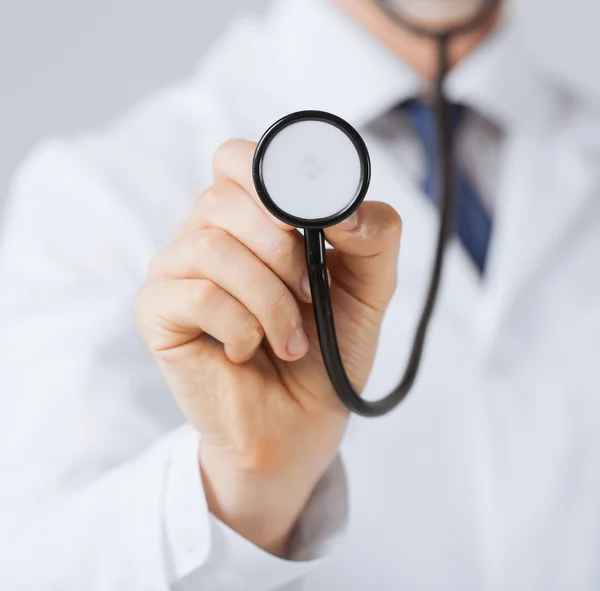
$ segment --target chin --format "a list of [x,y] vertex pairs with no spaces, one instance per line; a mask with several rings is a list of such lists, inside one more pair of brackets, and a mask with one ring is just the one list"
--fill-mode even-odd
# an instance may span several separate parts
[[433,25],[455,21],[460,21],[467,20],[475,16],[481,9],[484,4],[484,0],[376,0],[402,15],[406,18],[410,18],[423,23]]

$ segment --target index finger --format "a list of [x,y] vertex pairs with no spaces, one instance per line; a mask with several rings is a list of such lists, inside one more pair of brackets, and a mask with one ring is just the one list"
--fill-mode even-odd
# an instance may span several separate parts
[[259,197],[254,184],[252,173],[252,163],[257,143],[239,139],[233,139],[219,146],[215,153],[213,163],[213,173],[215,182],[226,181],[232,182],[243,188],[252,198],[271,221],[279,228],[289,231],[295,228],[279,220],[267,210]]

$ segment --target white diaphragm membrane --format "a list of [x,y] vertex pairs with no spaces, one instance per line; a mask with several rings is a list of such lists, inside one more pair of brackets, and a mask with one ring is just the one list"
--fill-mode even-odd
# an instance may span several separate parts
[[347,135],[335,125],[323,121],[305,120],[288,125],[275,135],[266,148],[262,163],[262,180],[271,199],[280,209],[290,215],[307,220],[314,220],[332,217],[343,212],[350,207],[358,195],[362,179],[361,163],[357,149]]

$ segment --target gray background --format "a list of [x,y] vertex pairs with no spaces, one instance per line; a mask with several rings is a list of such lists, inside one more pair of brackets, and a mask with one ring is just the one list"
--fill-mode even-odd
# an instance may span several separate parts
[[[189,73],[205,50],[236,12],[262,10],[269,0],[0,0],[0,206],[3,200],[10,175],[27,150],[40,138],[53,133],[67,133],[101,124],[147,93]],[[531,40],[547,64],[591,96],[596,91],[600,98],[600,38],[597,34],[600,23],[600,2],[596,0],[512,0],[523,4],[524,21],[529,28]]]
[[3,200],[11,173],[30,147],[44,136],[56,133],[67,133],[102,124],[144,95],[191,72],[205,50],[236,13],[262,10],[269,0],[0,0],[0,206]]

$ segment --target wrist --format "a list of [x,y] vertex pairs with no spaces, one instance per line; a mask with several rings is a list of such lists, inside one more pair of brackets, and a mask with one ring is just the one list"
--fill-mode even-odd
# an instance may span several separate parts
[[256,545],[268,552],[277,555],[284,555],[295,525],[303,511],[321,475],[310,474],[302,470],[289,469],[273,471],[250,470],[240,469],[221,451],[201,442],[199,453],[199,462],[208,506],[211,513],[226,525]]

